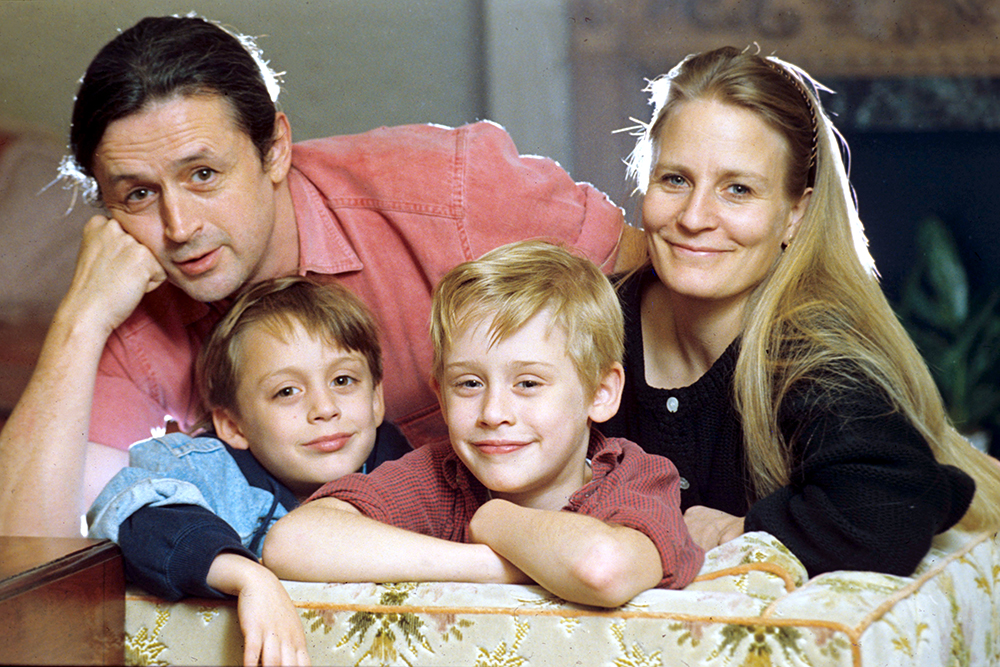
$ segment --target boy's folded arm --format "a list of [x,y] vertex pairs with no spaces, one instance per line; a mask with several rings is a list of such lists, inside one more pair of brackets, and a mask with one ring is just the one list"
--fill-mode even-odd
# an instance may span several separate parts
[[495,498],[483,505],[473,518],[470,528],[471,539],[490,547],[548,590],[568,601],[603,607],[614,607],[623,604],[642,591],[657,586],[663,576],[660,554],[652,540],[640,531],[628,527],[606,523],[596,518],[572,512],[539,510],[521,507]]
[[269,531],[264,544],[263,557],[265,564],[283,579],[331,582],[459,581],[485,583],[525,583],[529,581],[523,573],[485,545],[453,542],[398,528],[364,516],[351,504],[330,496],[306,503],[280,519]]

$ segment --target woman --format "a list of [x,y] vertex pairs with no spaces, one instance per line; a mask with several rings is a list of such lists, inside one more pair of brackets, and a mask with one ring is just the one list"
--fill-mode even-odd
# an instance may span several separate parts
[[695,540],[706,550],[748,531],[763,530],[775,535],[797,555],[811,575],[835,569],[861,569],[908,575],[927,552],[933,536],[957,523],[964,528],[996,530],[1000,524],[1000,470],[963,440],[949,422],[928,370],[881,292],[848,184],[835,133],[804,73],[785,63],[729,47],[693,56],[650,85],[656,110],[629,163],[643,193],[642,216],[650,261],[621,281],[620,292],[626,317],[627,388],[619,414],[603,429],[672,459],[683,477],[682,506]]

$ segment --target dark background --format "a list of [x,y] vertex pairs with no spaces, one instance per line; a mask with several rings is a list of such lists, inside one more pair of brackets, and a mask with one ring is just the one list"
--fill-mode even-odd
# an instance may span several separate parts
[[914,235],[920,220],[931,215],[939,217],[952,231],[969,274],[971,293],[981,295],[1000,284],[1000,235],[996,232],[1000,217],[1000,132],[957,130],[933,131],[852,131],[843,132],[850,148],[850,178],[856,193],[860,213],[887,296],[894,302],[917,253]]

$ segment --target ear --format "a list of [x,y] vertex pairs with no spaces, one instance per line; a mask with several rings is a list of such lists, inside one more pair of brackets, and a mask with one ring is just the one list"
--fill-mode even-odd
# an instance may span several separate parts
[[790,212],[786,233],[783,239],[783,243],[787,245],[792,241],[798,232],[802,220],[808,207],[813,192],[813,188],[807,188],[800,198],[793,206]]
[[220,408],[216,408],[212,410],[212,419],[215,430],[218,437],[235,449],[245,450],[249,449],[249,443],[245,436],[237,420],[227,410]]
[[376,424],[381,424],[384,419],[385,413],[384,395],[383,388],[383,383],[380,382],[374,386],[372,399],[373,403],[373,412],[375,416]]
[[292,149],[291,129],[287,116],[281,112],[277,112],[275,118],[274,141],[264,161],[264,167],[274,184],[282,183],[287,176],[291,165]]
[[436,398],[443,417],[447,425],[447,407],[442,395],[441,386],[439,380],[435,377],[431,377],[430,383],[432,391],[434,392]]
[[596,389],[588,414],[592,422],[605,422],[616,414],[618,410],[622,394],[624,382],[624,370],[622,365],[616,362],[605,375]]

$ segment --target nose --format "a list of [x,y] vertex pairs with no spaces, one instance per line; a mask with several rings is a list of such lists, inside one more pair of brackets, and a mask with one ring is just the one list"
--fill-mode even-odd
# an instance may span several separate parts
[[716,227],[717,222],[714,193],[708,188],[693,188],[685,200],[683,206],[677,217],[678,225],[691,233],[695,233]]
[[198,232],[202,225],[200,216],[192,208],[185,197],[165,190],[161,196],[161,213],[165,236],[174,243],[183,244],[189,241]]
[[322,388],[312,392],[312,399],[310,403],[308,418],[310,422],[318,422],[329,421],[339,416],[339,408],[333,390]]
[[480,424],[487,427],[494,428],[504,424],[511,425],[516,421],[512,409],[509,393],[500,388],[490,387],[484,391],[480,408]]

